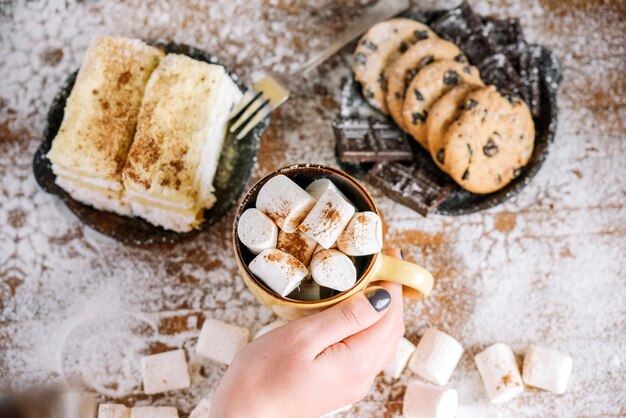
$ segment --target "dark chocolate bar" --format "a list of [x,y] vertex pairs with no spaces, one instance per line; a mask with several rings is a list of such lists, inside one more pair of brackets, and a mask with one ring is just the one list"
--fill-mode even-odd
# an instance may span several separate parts
[[523,33],[519,19],[515,18],[503,19],[497,19],[489,17],[484,19],[484,27],[483,32],[487,38],[490,38],[498,51],[506,54],[506,50],[512,50],[516,48],[523,48],[526,43],[524,38]]
[[431,24],[431,28],[440,36],[458,45],[465,53],[468,56],[470,63],[476,65],[482,62],[485,58],[494,54],[497,52],[494,42],[484,34],[482,19],[474,12],[465,0],[460,6],[444,14]]
[[368,182],[377,187],[386,195],[392,199],[414,210],[425,217],[436,208],[446,197],[454,187],[453,183],[440,174],[427,169],[422,162],[415,162],[408,164],[394,162],[376,164],[368,173],[367,178]]
[[339,158],[342,162],[378,162],[401,161],[410,161],[413,157],[413,152],[406,134],[399,129],[395,125],[370,119],[342,119],[333,123]]
[[503,93],[513,93],[522,95],[522,79],[506,56],[500,52],[487,58],[477,66],[483,80],[487,84],[493,84]]

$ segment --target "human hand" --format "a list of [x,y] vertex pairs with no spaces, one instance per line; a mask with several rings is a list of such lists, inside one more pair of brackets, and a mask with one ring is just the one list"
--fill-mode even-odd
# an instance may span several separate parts
[[253,341],[237,355],[213,396],[211,418],[247,417],[251,418],[302,417],[315,418],[348,404],[357,402],[367,394],[374,378],[394,358],[398,341],[404,335],[402,288],[399,284],[385,282],[369,288],[322,312],[290,323],[268,333]]

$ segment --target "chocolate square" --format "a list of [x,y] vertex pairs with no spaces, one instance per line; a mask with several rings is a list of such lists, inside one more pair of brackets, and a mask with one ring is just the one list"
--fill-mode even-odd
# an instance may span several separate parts
[[333,127],[337,143],[337,150],[340,161],[349,163],[403,161],[410,161],[413,157],[413,152],[406,134],[399,129],[395,125],[370,119],[342,119],[333,123]]
[[453,183],[443,175],[428,169],[424,163],[415,161],[410,164],[397,162],[376,164],[368,173],[366,178],[368,182],[377,187],[386,195],[392,199],[414,210],[424,216],[428,215],[442,202],[454,187]]

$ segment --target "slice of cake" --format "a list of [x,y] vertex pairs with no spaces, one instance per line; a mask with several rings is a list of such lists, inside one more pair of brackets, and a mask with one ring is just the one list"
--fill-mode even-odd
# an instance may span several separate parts
[[144,91],[150,75],[159,62],[164,52],[135,39],[102,36],[94,38],[88,47],[74,86],[66,104],[63,121],[47,157],[51,161],[57,184],[69,193],[74,199],[99,209],[125,214],[130,214],[130,208],[124,201],[121,174],[134,133]]
[[151,223],[178,232],[190,231],[202,222],[204,210],[213,206],[215,201],[213,181],[225,136],[229,112],[242,95],[238,87],[228,75],[222,66],[197,61],[182,55],[171,54],[163,58],[149,80],[141,108],[135,138],[130,150],[123,173],[123,179],[127,200],[132,208],[133,215],[142,217]]

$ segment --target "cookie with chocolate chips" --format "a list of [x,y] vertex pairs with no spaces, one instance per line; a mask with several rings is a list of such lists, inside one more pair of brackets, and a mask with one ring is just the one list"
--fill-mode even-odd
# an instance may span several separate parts
[[464,83],[483,85],[478,70],[466,63],[462,63],[452,60],[433,62],[421,69],[414,78],[407,89],[403,109],[403,117],[406,130],[424,149],[429,150],[428,141],[427,122],[428,114],[432,105],[444,94],[459,84]]
[[452,43],[441,39],[435,38],[418,42],[412,46],[396,60],[388,66],[386,73],[388,78],[386,100],[387,106],[390,114],[396,123],[406,131],[402,112],[405,94],[407,87],[421,68],[433,62],[445,60],[455,60],[458,62],[467,62],[466,58],[458,47]]
[[445,171],[445,143],[444,141],[446,132],[449,127],[460,115],[462,109],[476,105],[475,101],[465,101],[466,96],[472,91],[481,87],[475,84],[463,83],[453,88],[445,94],[432,105],[427,122],[427,130],[429,150],[434,161],[441,169]]
[[400,55],[408,50],[416,42],[430,38],[436,38],[435,34],[426,25],[410,19],[402,18],[397,18],[378,23],[371,27],[363,36],[358,43],[353,56],[353,66],[354,78],[361,84],[363,96],[375,108],[388,115],[385,97],[387,78],[385,71],[389,63],[395,61]]
[[444,136],[445,170],[462,188],[474,193],[483,194],[494,192],[505,186],[520,173],[520,169],[526,165],[533,151],[535,136],[534,123],[527,105],[517,96],[502,96],[493,85],[469,92],[462,104],[459,118],[451,124]]

